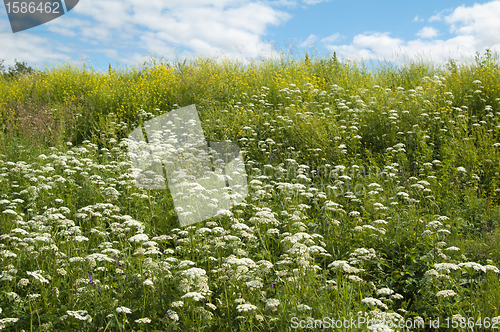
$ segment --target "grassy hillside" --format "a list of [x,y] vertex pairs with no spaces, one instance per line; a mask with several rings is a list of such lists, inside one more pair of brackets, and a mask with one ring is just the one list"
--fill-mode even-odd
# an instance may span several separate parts
[[[361,64],[333,58],[282,58],[244,65],[204,58],[172,64],[157,58],[139,67],[111,68],[105,73],[68,64],[42,71],[0,78],[1,149],[0,154],[0,329],[47,331],[247,331],[292,330],[306,327],[327,328],[341,320],[345,330],[367,330],[366,319],[384,320],[387,326],[415,326],[421,319],[427,328],[439,318],[440,329],[473,327],[477,331],[500,323],[500,211],[500,61],[488,51],[469,64],[412,62],[398,67],[381,64],[369,71]],[[196,104],[207,140],[237,142],[244,154],[250,192],[244,202],[216,217],[181,229],[169,190],[149,190],[135,186],[124,138],[144,120],[190,104]],[[347,328],[344,321],[356,320],[356,326]]]

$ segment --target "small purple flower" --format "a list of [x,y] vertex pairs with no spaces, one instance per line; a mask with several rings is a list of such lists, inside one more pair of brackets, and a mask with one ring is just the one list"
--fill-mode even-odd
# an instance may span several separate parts
[[274,288],[274,284],[272,282],[271,284],[271,288]]
[[89,279],[89,283],[92,285],[95,285],[95,283],[92,278],[91,274],[89,272],[89,263],[87,266],[87,271]]

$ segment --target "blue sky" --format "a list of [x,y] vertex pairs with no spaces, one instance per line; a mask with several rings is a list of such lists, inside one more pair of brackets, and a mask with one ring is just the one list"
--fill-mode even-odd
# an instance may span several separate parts
[[488,48],[500,52],[500,1],[456,1],[446,0],[434,1],[310,0],[265,0],[261,1],[241,0],[81,0],[73,10],[49,23],[13,34],[11,30],[5,7],[0,8],[0,59],[5,59],[5,65],[13,65],[16,58],[40,69],[68,61],[77,64],[84,62],[98,69],[107,69],[108,64],[125,66],[144,62],[154,53],[170,60],[196,56],[227,57],[248,61],[276,56],[281,52],[324,55],[335,50],[340,57],[369,60],[395,60],[402,57],[419,57],[438,62],[453,58],[459,60],[470,58]]

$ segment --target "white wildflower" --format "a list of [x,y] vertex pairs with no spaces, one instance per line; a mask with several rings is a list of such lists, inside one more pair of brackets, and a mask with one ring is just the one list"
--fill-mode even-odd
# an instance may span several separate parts
[[83,236],[75,236],[73,239],[78,242],[89,241],[89,239],[87,237]]
[[[18,285],[17,283],[18,287],[20,287],[27,286],[29,283],[29,279],[23,278],[21,278],[18,283]],[[1,310],[0,308],[0,312],[1,314]]]
[[298,306],[297,304],[297,309],[300,311],[312,310],[313,309],[309,306],[304,304],[299,304]]
[[132,313],[131,309],[130,309],[126,307],[120,306],[121,307],[117,307],[116,310],[117,313],[122,313],[122,312],[126,314],[130,314]]
[[188,279],[193,279],[206,275],[206,271],[203,269],[194,267],[192,268],[191,268],[181,272],[181,274],[185,277],[190,278]]
[[167,310],[166,316],[170,319],[174,321],[178,321],[179,320],[179,316],[178,315],[175,311],[171,310]]
[[79,320],[90,322],[92,322],[92,318],[89,316],[87,311],[86,310],[70,311],[69,310],[65,312],[69,315]]
[[434,269],[440,272],[444,272],[449,273],[451,268],[451,270],[456,270],[460,268],[460,266],[452,263],[437,263],[439,264],[434,264]]
[[451,247],[449,247],[444,250],[451,251],[460,251],[460,248],[453,246]]
[[261,281],[257,280],[253,280],[246,282],[246,284],[250,289],[255,290],[259,289],[263,287],[263,283]]
[[490,265],[485,265],[484,267],[486,271],[492,271],[496,273],[500,273],[500,271],[496,266]]
[[458,264],[458,267],[463,267],[471,269],[469,268],[471,268],[477,271],[479,271],[486,272],[485,267],[480,264],[473,262],[464,262],[466,263],[462,263]]
[[139,234],[135,234],[137,235],[133,236],[130,238],[129,239],[130,242],[136,242],[136,243],[148,241],[149,239],[148,235],[141,233]]
[[238,311],[239,312],[245,312],[250,311],[257,310],[257,307],[255,305],[249,304],[241,304],[236,307],[236,308]]
[[377,306],[383,308],[387,310],[388,309],[387,305],[383,303],[383,302],[379,300],[374,298],[368,297],[369,298],[365,298],[360,302],[365,303],[373,306]]
[[279,300],[271,298],[266,300],[266,307],[272,309],[274,309],[279,306],[280,302]]
[[12,216],[16,216],[19,214],[11,209],[7,209],[2,212],[2,213],[7,214],[14,215]]
[[199,301],[206,298],[201,294],[197,292],[189,292],[187,293],[180,298],[182,299],[191,298],[195,301]]
[[27,271],[26,273],[42,283],[48,283],[50,282],[46,279],[40,274],[36,271],[32,272]]
[[183,301],[174,301],[176,302],[172,302],[171,305],[173,307],[181,307],[185,304],[184,303]]
[[6,258],[16,258],[17,256],[18,255],[8,250],[2,250],[0,253],[0,254]]
[[458,294],[452,290],[442,290],[444,291],[440,291],[435,295],[438,297],[444,297],[442,298],[452,297]]
[[363,279],[355,275],[350,275],[349,274],[348,279],[354,282],[358,282],[358,283],[363,281]]
[[377,295],[382,295],[386,296],[390,295],[394,293],[394,291],[388,288],[382,288],[377,291]]

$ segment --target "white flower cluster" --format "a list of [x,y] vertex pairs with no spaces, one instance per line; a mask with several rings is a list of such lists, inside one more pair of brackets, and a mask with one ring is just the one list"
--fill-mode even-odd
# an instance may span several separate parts
[[436,296],[439,297],[446,298],[454,296],[458,294],[454,291],[452,290],[443,290],[438,292],[437,291]]
[[187,293],[180,298],[183,299],[191,298],[195,301],[197,301],[197,302],[202,300],[206,298],[201,294],[197,292],[189,292]]
[[131,309],[128,308],[123,306],[119,306],[121,307],[117,307],[116,310],[117,313],[131,314],[132,313]]
[[82,321],[86,321],[86,322],[90,323],[92,322],[92,318],[91,317],[86,310],[70,311],[69,310],[65,312],[70,316]]
[[381,295],[386,296],[390,295],[394,293],[394,291],[388,288],[382,288],[378,290],[377,291],[377,295]]
[[40,271],[35,271],[31,272],[27,271],[26,273],[31,276],[37,280],[42,283],[49,283],[49,281],[42,276],[39,272],[42,272]]
[[361,303],[370,304],[368,305],[379,307],[387,310],[388,308],[386,304],[379,300],[371,297],[369,297],[362,299]]
[[249,304],[241,304],[236,307],[236,308],[238,312],[245,312],[257,310],[257,307],[255,305]]

